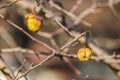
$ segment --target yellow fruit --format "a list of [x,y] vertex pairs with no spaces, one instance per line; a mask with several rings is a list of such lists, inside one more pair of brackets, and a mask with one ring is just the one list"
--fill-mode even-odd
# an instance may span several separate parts
[[78,58],[79,60],[85,62],[83,61],[88,61],[90,58],[92,54],[91,50],[88,48],[80,48],[77,53]]
[[40,18],[41,17],[35,16],[33,13],[29,13],[25,15],[25,19],[28,29],[29,30],[33,32],[35,32],[39,31],[41,27],[42,21]]

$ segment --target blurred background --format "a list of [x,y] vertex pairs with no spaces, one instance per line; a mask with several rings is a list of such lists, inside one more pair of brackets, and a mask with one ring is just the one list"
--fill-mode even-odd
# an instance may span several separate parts
[[[73,12],[70,13],[72,13],[77,16],[81,14],[86,10],[87,12],[91,6],[95,6],[95,8],[82,18],[80,17],[83,20],[91,24],[91,26],[89,26],[85,25],[81,20],[79,23],[75,23],[69,16],[67,16],[62,12],[56,9],[47,3],[50,0],[45,0],[45,7],[49,9],[60,21],[63,25],[67,26],[71,25],[72,29],[78,32],[91,31],[91,39],[101,48],[107,51],[112,55],[115,51],[117,55],[118,54],[120,53],[120,33],[119,35],[120,29],[120,0],[54,0],[57,5],[62,6],[62,8],[70,12],[71,10],[74,5],[78,5],[77,9]],[[28,79],[31,80],[49,80],[47,79],[56,80],[107,80],[119,80],[117,77],[108,65],[101,62],[97,62],[93,60],[91,60],[87,62],[80,62],[79,60],[75,59],[69,59],[80,72],[81,74],[78,76],[69,66],[64,60],[58,57],[55,57],[49,61],[41,67],[38,68],[34,70],[28,74]],[[36,4],[35,0],[22,0],[6,8],[1,8],[1,7],[10,3],[14,1],[12,0],[0,0],[0,14],[4,15],[6,19],[8,19],[19,26],[25,30],[30,34],[39,40],[42,41],[50,46],[54,47],[51,43],[50,39],[43,36],[38,33],[35,33],[28,31],[26,24],[25,25],[24,15],[32,11],[33,8]],[[0,17],[0,49],[11,48],[20,47],[34,50],[46,52],[50,52],[50,50],[49,50],[42,45],[39,44],[33,41],[22,32],[17,29],[13,27],[2,19]],[[22,64],[23,60],[23,59],[27,59],[27,63],[24,68],[23,71],[28,68],[28,65],[33,62],[35,66],[37,64],[47,57],[46,55],[39,55],[39,59],[35,54],[28,54],[30,53],[23,54],[19,54],[19,52],[17,53],[9,53],[1,54],[2,57],[8,65],[13,70],[17,68]],[[61,28],[53,21],[47,18],[45,18],[44,13],[38,10],[37,14],[42,17],[43,21],[42,27],[40,31],[45,32],[50,34],[56,31]],[[71,40],[71,36],[70,36],[65,32],[61,32],[61,33],[53,37],[59,48],[69,41]],[[82,47],[83,47],[83,44],[76,44],[78,45],[70,46],[69,53],[72,54],[77,54],[77,50]],[[78,2],[81,1],[81,3],[77,4],[76,3]]]

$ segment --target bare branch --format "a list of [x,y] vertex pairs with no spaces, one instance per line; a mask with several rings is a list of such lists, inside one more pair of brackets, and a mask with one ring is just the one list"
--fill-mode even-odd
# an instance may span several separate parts
[[24,66],[26,62],[26,60],[24,60],[22,64],[19,68],[14,71],[15,73],[17,71],[16,75],[13,80],[17,78],[20,72]]
[[[69,12],[57,5],[51,0],[49,2],[50,6],[51,5],[55,8],[64,13],[68,16],[72,18],[73,21],[77,19],[78,17],[75,15]],[[91,26],[91,24],[90,23],[83,20],[81,20],[81,24],[82,23],[87,26]]]
[[53,51],[55,51],[55,50],[46,44],[35,38],[24,30],[19,26],[15,24],[9,20],[4,18],[5,17],[1,14],[0,13],[0,17],[8,23],[14,27],[21,31],[31,39],[36,42],[43,45],[49,49]]
[[[67,54],[67,52],[64,52],[64,49],[68,48],[72,45],[82,37],[86,34],[86,32],[82,33],[78,33],[78,35],[75,35],[59,22],[51,11],[44,7],[46,6],[42,5],[43,1],[44,0],[35,0],[37,4],[37,7],[42,6],[39,8],[44,10],[43,11],[48,15],[48,19],[49,18],[55,22],[60,26],[60,29],[57,30],[51,33],[41,32],[43,31],[41,31],[36,34],[39,34],[41,36],[49,39],[51,43],[54,48],[53,48],[45,43],[35,38],[24,30],[19,26],[10,21],[11,20],[5,19],[5,17],[1,14],[0,13],[0,18],[1,18],[8,23],[14,27],[21,31],[27,36],[34,41],[40,44],[41,44],[52,51],[52,53],[50,52],[42,52],[28,49],[20,48],[21,47],[17,48],[2,49],[1,48],[0,53],[14,53],[18,52],[23,53],[38,54],[42,54],[48,56],[47,58],[46,58],[38,64],[34,66],[33,67],[33,63],[31,64],[27,70],[20,75],[19,76],[20,71],[23,67],[25,63],[24,61],[21,66],[18,68],[18,72],[14,79],[15,80],[17,80],[25,76],[30,72],[35,69],[41,66],[51,59],[55,56],[60,57],[62,57],[65,62],[72,68],[75,73],[79,75],[81,73],[77,69],[68,58],[78,59],[76,53],[75,55]],[[96,56],[91,56],[91,59],[95,61],[102,62],[112,67],[114,70],[119,71],[120,69],[120,64],[119,66],[120,60],[120,55],[114,55],[116,54],[110,55],[109,55],[107,51],[105,51],[101,48],[94,44],[92,39],[88,38],[86,40],[89,47],[92,49]],[[49,7],[50,5],[71,18],[73,20],[74,24],[74,25],[78,25],[80,22],[86,25],[87,26],[91,26],[91,24],[83,20],[83,18],[95,10],[96,7],[99,7],[99,5],[96,4],[96,0],[91,0],[93,1],[93,5],[89,8],[88,8],[81,13],[77,16],[73,14],[77,9],[83,0],[77,0],[76,4],[74,5],[73,6],[69,13],[68,11],[62,8],[53,2],[53,0],[49,0]],[[63,33],[61,32],[66,32],[71,36],[69,37],[73,37],[73,40],[72,40],[64,45],[60,48],[59,47],[53,38],[54,36]],[[113,12],[117,17],[119,17],[118,14],[115,9],[114,4],[117,3],[118,0],[109,0],[108,3],[109,4],[100,4],[100,6],[104,6],[105,5],[109,6]],[[19,1],[22,1],[20,0],[16,0],[8,4],[1,7],[0,8],[1,9],[6,8],[13,5]],[[85,80],[88,78],[86,76]],[[36,7],[35,8],[36,10]]]
[[[88,8],[81,13],[80,14],[74,21],[74,24],[77,25],[79,24],[84,17],[93,12],[96,7],[96,5],[93,0],[93,3],[91,7],[89,8]],[[91,26],[90,24],[89,28]]]
[[16,0],[10,3],[0,7],[0,9],[3,9],[11,6],[20,1],[22,0]]
[[74,13],[82,2],[84,0],[77,0],[76,3],[76,5],[75,3],[69,12],[71,13]]
[[76,37],[71,41],[67,43],[62,47],[59,49],[62,50],[66,48],[76,41],[81,37],[85,35],[87,33],[85,32],[81,34]]
[[[24,53],[35,54],[37,52],[38,54],[49,55],[52,53],[47,52],[36,51],[34,50],[26,49],[18,47],[14,48],[2,49],[0,50],[2,54],[7,53],[18,53],[19,52]],[[111,62],[116,63],[120,63],[119,58],[120,60],[120,55],[113,54],[113,55],[99,56],[91,56],[91,59],[97,61],[97,62],[102,61],[108,60],[110,64]],[[60,57],[61,56],[62,57],[66,57],[70,58],[77,59],[77,55],[69,54],[65,53],[63,54],[59,52],[60,53],[56,53],[55,56]]]
[[54,57],[55,53],[54,51],[53,53],[46,58],[41,62],[38,64],[34,66],[32,66],[33,64],[30,65],[29,69],[25,71],[22,75],[19,76],[15,79],[13,80],[17,80],[25,76],[31,71],[37,68],[38,67],[42,66],[44,64],[52,58]]
[[120,17],[116,10],[115,11],[114,2],[116,0],[109,0],[108,4],[111,9],[113,13],[116,17],[120,18]]

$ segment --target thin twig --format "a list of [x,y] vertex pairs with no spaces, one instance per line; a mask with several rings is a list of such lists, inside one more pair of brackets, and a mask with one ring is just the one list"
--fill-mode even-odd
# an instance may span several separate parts
[[53,53],[46,58],[41,62],[38,64],[34,66],[31,65],[28,70],[27,70],[21,75],[14,80],[17,80],[23,77],[28,74],[28,73],[36,68],[41,66],[52,58],[54,57],[55,53],[54,51]]
[[71,13],[74,13],[82,2],[84,0],[77,0],[76,3],[76,5],[75,3],[69,12]]
[[58,46],[53,38],[50,38],[50,41],[53,47],[57,50],[59,49],[59,46]]
[[[1,54],[8,53],[18,53],[19,52],[27,54],[25,53],[34,54],[37,52],[40,56],[40,54],[45,55],[49,55],[52,53],[46,52],[37,51],[29,49],[28,49],[17,47],[15,48],[10,48],[6,49],[8,48],[2,49],[0,50]],[[101,61],[108,60],[110,61],[108,62],[113,62],[117,61],[117,63],[119,63],[120,63],[120,61],[118,62],[119,59],[120,59],[120,55],[113,54],[113,55],[99,56],[91,56],[91,59],[97,61]],[[65,54],[57,53],[54,55],[57,57],[61,57],[59,56],[63,57],[67,57],[70,58],[77,59],[77,55],[64,53]],[[109,60],[112,59],[114,61]]]
[[72,36],[74,35],[66,28],[64,27],[66,26],[64,26],[55,18],[52,19],[61,27],[69,34]]
[[52,37],[53,37],[61,33],[65,32],[65,30],[64,30],[60,28],[61,29],[58,29],[54,32],[51,33]]
[[20,71],[21,71],[24,66],[26,62],[26,60],[24,60],[21,66],[17,69],[14,71],[17,71],[16,75],[13,80],[16,78],[18,77],[16,76],[18,76]]
[[8,4],[1,6],[0,9],[8,8],[9,7],[22,0],[16,0]]
[[5,75],[6,75],[10,78],[13,78],[14,76],[14,74],[10,67],[9,68],[8,64],[5,63],[5,61],[1,55],[0,53],[0,60],[3,64],[1,65],[5,67],[1,68],[2,69],[6,68],[8,71],[4,71]]
[[115,11],[114,2],[116,0],[109,0],[108,4],[111,9],[111,10],[116,17],[119,18],[120,18],[120,17],[116,10]]
[[56,19],[52,13],[53,12],[51,12],[44,7],[43,6],[43,10],[49,17],[49,18],[56,22],[59,26],[63,28],[68,34],[72,36],[71,32],[66,28],[64,27],[66,26],[64,26]]
[[[75,73],[76,75],[80,76],[81,73],[70,60],[68,57],[63,57],[62,55],[62,58],[69,66]],[[59,50],[59,47],[53,38],[50,39],[52,45],[54,46],[56,50]],[[57,54],[61,54],[60,53],[57,53]],[[63,54],[65,53],[61,53],[62,54]],[[60,29],[59,28],[59,30],[60,30]],[[55,31],[55,33],[56,33],[56,32]]]
[[19,26],[15,24],[9,20],[4,18],[5,17],[1,14],[0,13],[0,17],[8,23],[14,27],[21,31],[31,39],[36,42],[43,45],[54,52],[56,51],[51,47],[46,44],[35,38],[23,29]]
[[[83,18],[95,10],[96,6],[96,5],[93,0],[93,3],[91,7],[89,8],[88,8],[81,13],[79,15],[76,19],[75,21],[74,19],[74,24],[77,25],[80,23]],[[90,27],[90,26],[89,25],[89,27]]]
[[85,35],[86,33],[87,32],[83,32],[83,33],[74,38],[73,40],[66,44],[62,47],[61,48],[60,50],[63,50],[69,46],[76,41],[81,37]]
[[[24,54],[28,53],[31,54],[35,54],[37,52],[39,54],[48,55],[52,54],[48,52],[34,51],[36,50],[27,49],[18,47],[15,48],[8,48],[2,49],[0,50],[1,54],[8,53],[23,53],[21,54],[26,53]],[[60,56],[71,58],[77,58],[77,56],[75,55],[71,55],[67,54],[63,53],[65,54],[57,53],[54,55],[59,57]]]
[[18,80],[23,77],[27,75],[25,74],[28,74],[30,72],[33,65],[33,64],[34,63],[30,64],[29,68],[22,74],[14,79],[14,80]]
[[45,32],[41,31],[38,31],[37,34],[43,37],[48,38],[48,39],[52,37],[52,34],[50,33]]
[[[77,19],[78,17],[70,12],[69,12],[57,5],[51,0],[49,2],[50,6],[51,5],[55,8],[64,13],[68,16],[72,18],[73,21]],[[90,27],[92,25],[88,22],[83,20],[81,20],[81,24],[82,23],[85,25]]]

